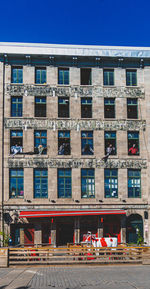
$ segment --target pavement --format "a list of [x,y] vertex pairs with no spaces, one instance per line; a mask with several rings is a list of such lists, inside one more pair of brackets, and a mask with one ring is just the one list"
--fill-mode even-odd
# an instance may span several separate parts
[[0,289],[35,289],[39,288],[46,289],[108,289],[150,289],[150,266],[146,265],[116,265],[94,266],[69,266],[61,267],[57,266],[41,267],[11,268],[0,269]]

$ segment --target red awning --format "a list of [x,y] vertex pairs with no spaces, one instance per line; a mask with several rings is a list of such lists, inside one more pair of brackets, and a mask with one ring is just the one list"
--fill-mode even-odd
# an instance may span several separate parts
[[79,216],[102,215],[115,215],[126,214],[125,210],[110,210],[106,209],[108,210],[87,210],[69,211],[33,211],[21,211],[19,217],[22,218],[26,217],[27,218],[33,218],[50,217],[55,217],[72,216]]

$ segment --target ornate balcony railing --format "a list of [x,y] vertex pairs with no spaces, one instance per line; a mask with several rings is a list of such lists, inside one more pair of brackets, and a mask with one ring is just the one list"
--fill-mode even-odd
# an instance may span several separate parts
[[88,86],[84,87],[80,86],[70,86],[64,87],[45,85],[23,84],[6,84],[6,94],[13,96],[50,96],[48,97],[62,96],[79,97],[90,96],[99,98],[100,97],[113,97],[122,98],[126,97],[143,98],[145,97],[145,92],[144,87],[131,87],[117,86],[119,87],[114,86],[110,87],[96,86]]
[[38,129],[42,128],[40,129],[58,130],[56,129],[62,130],[60,129],[67,130],[78,130],[76,131],[85,130],[110,130],[115,131],[119,130],[124,131],[135,131],[144,130],[146,127],[146,121],[144,120],[110,120],[112,121],[106,120],[97,120],[99,119],[83,120],[74,119],[68,120],[45,119],[29,118],[5,118],[5,128],[8,129]]
[[39,157],[33,158],[20,158],[19,159],[11,158],[8,159],[8,167],[11,168],[38,168],[36,167],[45,168],[75,168],[114,168],[125,169],[129,168],[138,169],[146,169],[147,167],[147,161],[144,159],[133,159],[135,160],[127,159],[110,159],[109,158],[107,162],[105,162],[101,159],[82,159],[78,158],[70,159],[59,159],[43,158]]

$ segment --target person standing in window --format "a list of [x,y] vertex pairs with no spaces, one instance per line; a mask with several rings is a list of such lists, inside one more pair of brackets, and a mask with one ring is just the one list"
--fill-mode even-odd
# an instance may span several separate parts
[[112,153],[115,149],[112,145],[111,143],[106,149],[106,155],[101,159],[104,160],[106,162],[108,158]]
[[134,155],[136,155],[138,151],[138,149],[137,149],[135,144],[132,144],[134,145],[130,148],[129,149],[129,154]]

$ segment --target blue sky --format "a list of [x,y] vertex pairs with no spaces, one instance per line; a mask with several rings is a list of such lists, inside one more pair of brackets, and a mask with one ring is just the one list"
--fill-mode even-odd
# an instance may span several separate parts
[[1,12],[0,21],[0,42],[22,42],[45,43],[75,44],[108,45],[141,46],[150,46],[150,1],[130,0],[91,0],[71,0],[54,0],[56,1],[48,0],[19,0],[1,0],[0,8]]

